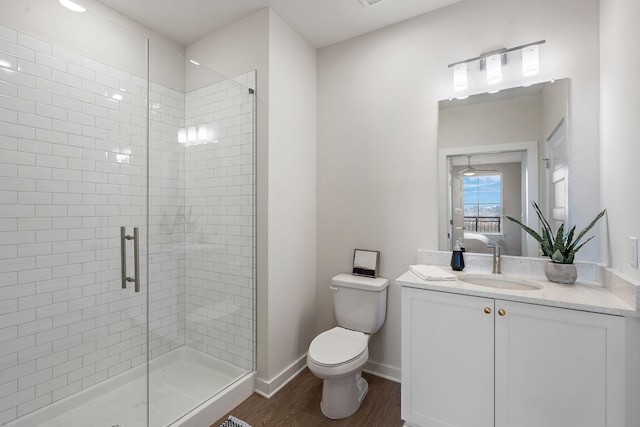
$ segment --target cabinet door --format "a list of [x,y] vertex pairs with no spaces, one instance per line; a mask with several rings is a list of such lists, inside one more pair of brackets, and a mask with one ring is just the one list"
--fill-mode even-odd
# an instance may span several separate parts
[[[624,318],[620,317],[512,302],[496,301],[495,332],[495,367],[496,427],[622,427],[624,423],[624,368],[625,364],[624,345]],[[506,312],[500,316],[502,308]]]
[[493,335],[494,321],[493,312],[494,300],[407,288],[402,289],[402,418],[410,424],[425,427],[493,427],[494,399],[494,350]]

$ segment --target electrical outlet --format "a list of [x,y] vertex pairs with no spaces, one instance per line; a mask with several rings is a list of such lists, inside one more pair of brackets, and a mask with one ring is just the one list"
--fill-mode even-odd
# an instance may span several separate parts
[[638,238],[636,237],[630,237],[629,239],[630,243],[629,258],[629,263],[634,267],[638,268]]

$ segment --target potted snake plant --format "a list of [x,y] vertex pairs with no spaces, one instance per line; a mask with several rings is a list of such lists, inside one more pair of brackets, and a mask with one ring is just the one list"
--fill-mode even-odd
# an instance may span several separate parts
[[605,213],[606,209],[602,210],[592,221],[589,225],[582,230],[574,240],[575,230],[575,225],[565,234],[565,224],[562,223],[555,234],[555,236],[549,222],[545,218],[536,202],[532,200],[532,204],[541,223],[541,232],[539,233],[532,229],[513,217],[506,216],[506,218],[520,225],[523,229],[526,232],[539,242],[541,250],[545,256],[549,256],[550,260],[545,266],[545,274],[548,280],[558,283],[567,284],[573,284],[577,278],[577,271],[574,261],[575,254],[588,242],[595,236],[591,236],[583,242],[582,239],[585,235]]

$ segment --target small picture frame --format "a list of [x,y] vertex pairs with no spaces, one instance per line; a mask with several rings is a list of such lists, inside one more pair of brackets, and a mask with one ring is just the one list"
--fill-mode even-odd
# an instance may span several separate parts
[[378,251],[355,249],[354,253],[353,267],[352,274],[355,275],[377,278],[379,273],[379,266],[380,252]]

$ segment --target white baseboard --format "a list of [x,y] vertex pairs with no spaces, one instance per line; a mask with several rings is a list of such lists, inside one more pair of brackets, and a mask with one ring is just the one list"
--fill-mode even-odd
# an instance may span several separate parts
[[306,361],[307,356],[306,353],[292,364],[270,380],[265,380],[261,378],[256,378],[256,387],[255,392],[264,397],[269,398],[276,394],[278,391],[296,376],[307,366]]
[[[267,380],[260,378],[256,378],[256,387],[255,392],[268,399],[274,395],[283,387],[303,370],[307,366],[306,361],[307,355],[305,354],[271,380]],[[363,371],[397,383],[401,383],[401,370],[397,368],[372,361],[368,361],[364,366]]]
[[379,363],[372,361],[367,361],[363,369],[363,371],[371,374],[397,383],[401,383],[401,369]]

